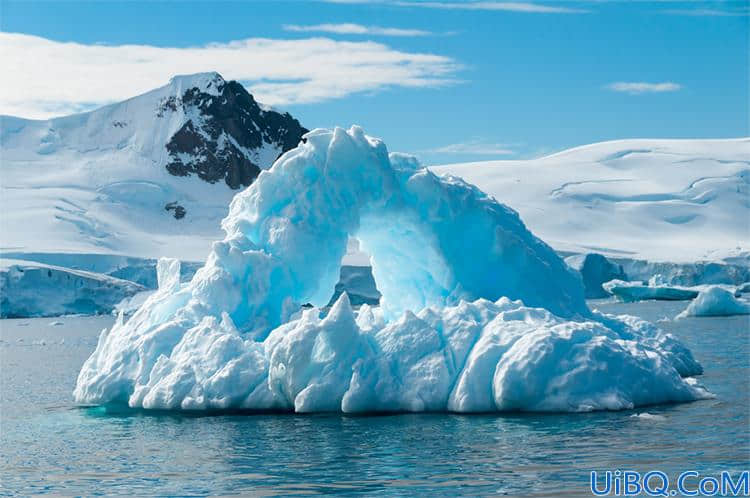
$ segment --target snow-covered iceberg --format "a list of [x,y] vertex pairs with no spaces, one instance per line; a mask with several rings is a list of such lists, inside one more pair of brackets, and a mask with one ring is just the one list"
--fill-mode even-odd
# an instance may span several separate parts
[[694,316],[698,317],[703,316],[725,316],[750,314],[750,304],[742,301],[736,298],[733,292],[724,288],[717,286],[712,286],[700,292],[696,298],[690,303],[686,309],[676,317],[679,318]]
[[614,263],[622,266],[627,278],[622,280],[639,281],[649,281],[658,276],[659,284],[671,286],[692,287],[704,285],[740,285],[750,280],[750,253],[742,253],[742,254],[724,261],[675,262],[659,262],[639,260],[624,258],[608,258]]
[[[179,263],[164,261],[159,264],[159,288],[127,322],[122,319],[101,335],[96,349],[81,369],[74,394],[79,403],[120,404],[151,409],[281,409],[301,412],[428,411],[470,412],[508,410],[571,411],[626,408],[653,403],[696,400],[710,395],[692,377],[703,371],[690,352],[673,337],[638,319],[594,314],[586,306],[581,278],[525,227],[517,213],[456,177],[434,175],[408,156],[388,153],[384,144],[356,128],[312,131],[301,146],[286,153],[247,189],[236,196],[223,223],[226,239],[215,243],[206,263],[188,284],[179,283]],[[325,306],[333,292],[349,236],[356,237],[371,258],[373,276],[382,295],[380,308],[363,305],[355,312],[343,293],[327,314],[319,308],[301,309],[302,303]]]

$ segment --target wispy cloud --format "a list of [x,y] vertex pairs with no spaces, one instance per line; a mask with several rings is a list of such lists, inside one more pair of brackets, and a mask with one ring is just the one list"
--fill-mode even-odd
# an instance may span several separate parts
[[512,144],[491,143],[478,140],[472,140],[464,142],[451,144],[423,151],[423,152],[432,153],[464,155],[509,155],[517,153],[511,148]]
[[682,85],[672,82],[661,82],[657,83],[641,82],[616,82],[608,85],[604,88],[614,91],[626,93],[634,95],[648,93],[661,93],[679,91],[682,87]]
[[589,12],[588,10],[579,8],[565,7],[558,5],[548,5],[529,2],[516,2],[494,1],[490,0],[484,1],[479,0],[473,1],[437,1],[403,0],[323,0],[329,3],[349,3],[353,4],[370,3],[381,3],[389,5],[405,7],[415,7],[439,9],[497,11],[505,11],[527,13],[559,13],[568,14]]
[[372,92],[394,87],[420,88],[445,86],[456,83],[455,75],[462,66],[452,58],[434,54],[400,51],[383,44],[370,41],[338,41],[325,38],[290,40],[256,38],[184,48],[143,45],[106,45],[59,42],[35,36],[0,32],[0,65],[3,69],[0,113],[39,118],[79,111],[139,94],[166,83],[174,75],[218,70],[225,78],[240,80],[262,103],[281,106],[290,104],[319,102],[362,92]]
[[388,36],[406,37],[425,36],[432,35],[432,32],[418,29],[408,29],[357,24],[353,23],[342,23],[340,24],[297,25],[289,24],[283,26],[283,30],[291,32],[321,32],[334,34],[353,35],[365,35]]
[[578,13],[585,13],[589,10],[568,7],[556,6],[525,2],[474,1],[460,2],[428,1],[396,1],[395,5],[410,7],[417,7],[443,9],[466,10],[505,11],[528,13],[563,13],[567,14]]
[[661,11],[667,14],[688,16],[703,17],[743,17],[750,16],[750,8],[746,7],[745,8],[733,9],[704,8],[682,9],[668,9]]

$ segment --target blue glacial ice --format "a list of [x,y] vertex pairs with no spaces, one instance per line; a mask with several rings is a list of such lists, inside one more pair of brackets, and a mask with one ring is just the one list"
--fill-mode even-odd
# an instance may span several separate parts
[[647,283],[639,282],[632,282],[615,279],[603,284],[602,287],[606,292],[625,302],[635,302],[645,300],[661,300],[674,301],[691,300],[697,297],[699,293],[698,289],[678,286],[666,285],[659,283],[653,279]]
[[[408,156],[388,153],[384,144],[354,127],[348,130],[313,130],[299,147],[284,154],[247,189],[236,196],[222,225],[227,237],[214,244],[206,262],[189,283],[179,283],[179,263],[170,259],[158,263],[159,288],[127,322],[121,316],[112,328],[102,332],[96,349],[81,368],[74,394],[79,403],[119,404],[148,409],[200,410],[229,408],[294,410],[298,412],[447,411],[463,412],[615,410],[656,403],[689,401],[711,396],[693,377],[703,371],[690,352],[672,336],[637,318],[602,315],[588,310],[580,277],[524,226],[517,213],[455,176],[436,176]],[[349,236],[357,238],[371,258],[373,274],[382,297],[378,308],[365,304],[355,310],[343,293],[329,310],[324,308],[333,293]]]
[[0,318],[16,318],[54,316],[83,313],[88,314],[107,313],[120,302],[144,291],[144,287],[136,283],[104,274],[30,261],[0,258]]
[[585,292],[585,297],[589,299],[604,298],[609,296],[609,293],[603,289],[602,285],[607,282],[614,280],[627,280],[626,275],[621,265],[612,262],[603,255],[595,253],[573,255],[565,258],[566,263],[580,273],[583,280]]
[[725,316],[750,314],[750,303],[736,298],[733,292],[725,288],[718,286],[710,286],[700,292],[696,298],[690,303],[686,309],[676,317],[679,318],[694,316],[698,317],[703,316]]

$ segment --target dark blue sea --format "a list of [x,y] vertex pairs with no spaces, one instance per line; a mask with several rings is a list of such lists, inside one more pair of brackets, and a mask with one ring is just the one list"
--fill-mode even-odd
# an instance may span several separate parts
[[[492,495],[589,496],[591,471],[623,469],[640,471],[659,470],[674,478],[685,469],[711,476],[725,469],[737,473],[750,467],[750,316],[717,318],[693,318],[659,323],[687,344],[706,370],[701,380],[717,398],[688,404],[649,406],[630,411],[583,414],[514,414],[492,415],[416,414],[369,416],[266,414],[217,414],[205,416],[136,412],[108,413],[101,409],[76,407],[71,395],[80,366],[94,348],[101,329],[113,323],[112,317],[73,317],[0,321],[0,494],[23,495],[37,494],[220,495],[376,494],[381,495]],[[634,314],[653,321],[678,314],[687,303],[651,302],[628,304],[601,301],[590,304],[601,311]]]

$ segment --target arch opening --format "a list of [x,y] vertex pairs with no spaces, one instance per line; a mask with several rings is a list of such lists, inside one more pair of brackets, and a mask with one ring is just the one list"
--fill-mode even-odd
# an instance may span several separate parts
[[366,304],[370,306],[379,306],[382,295],[379,290],[372,274],[370,255],[362,249],[359,240],[354,237],[349,237],[346,254],[342,260],[340,268],[339,280],[335,287],[334,292],[325,308],[330,308],[338,299],[343,292],[347,293],[352,306],[356,307]]
[[[160,261],[160,288],[127,323],[121,320],[100,336],[97,348],[81,369],[74,394],[79,403],[127,403],[133,407],[168,409],[222,409],[234,407],[310,411],[413,411],[566,410],[617,409],[665,401],[686,401],[706,396],[706,390],[681,378],[702,372],[687,349],[670,336],[662,336],[647,326],[590,313],[584,301],[582,281],[549,247],[527,230],[516,213],[460,179],[433,175],[409,157],[388,153],[384,145],[355,126],[349,130],[315,130],[307,135],[307,142],[287,153],[233,200],[228,217],[222,223],[227,238],[214,244],[206,263],[188,284],[180,284],[177,270]],[[339,299],[324,318],[317,310],[299,313],[302,302],[324,307],[334,291],[350,237],[358,238],[370,258],[385,320],[364,308],[355,313],[346,298]]]
[[[224,255],[236,249],[249,255],[243,267],[245,286],[238,310],[229,314],[241,330],[251,330],[262,338],[306,302],[322,308],[328,304],[339,280],[341,264],[350,238],[357,238],[370,256],[375,284],[382,296],[380,304],[387,319],[394,318],[406,310],[415,312],[427,306],[442,306],[483,297],[493,301],[503,296],[547,309],[563,317],[589,314],[580,280],[550,248],[525,228],[517,213],[458,178],[436,176],[410,156],[389,154],[383,142],[365,135],[359,127],[349,129],[315,130],[306,135],[307,143],[281,157],[271,170],[262,172],[254,184],[236,196],[222,225],[228,236],[214,251],[214,266],[224,267]],[[273,285],[267,280],[274,275]]]

